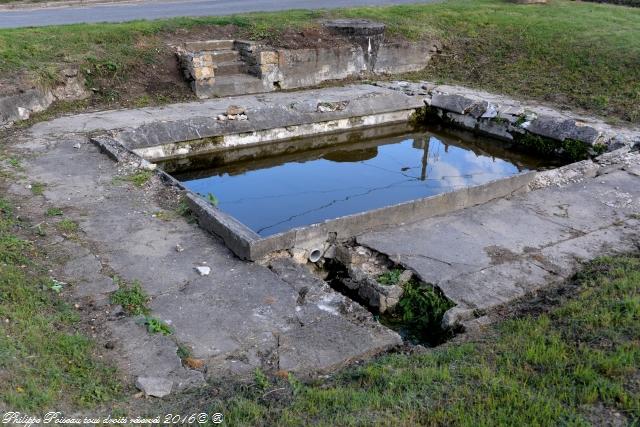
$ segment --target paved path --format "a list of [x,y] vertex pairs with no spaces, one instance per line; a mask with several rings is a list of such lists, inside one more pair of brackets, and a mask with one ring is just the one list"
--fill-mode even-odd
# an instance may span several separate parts
[[58,7],[10,10],[0,11],[0,28],[8,28],[70,24],[77,23],[120,22],[144,19],[148,20],[184,16],[204,16],[227,15],[242,13],[262,11],[275,11],[293,9],[321,9],[357,6],[364,6],[434,2],[434,0],[327,0],[320,2],[316,0],[185,0],[181,1],[148,1],[128,3],[99,4],[86,6]]

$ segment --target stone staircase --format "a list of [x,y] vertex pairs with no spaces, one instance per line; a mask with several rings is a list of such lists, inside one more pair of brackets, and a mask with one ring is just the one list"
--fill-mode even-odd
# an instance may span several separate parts
[[178,52],[186,77],[192,81],[192,86],[198,97],[205,98],[231,96],[265,92],[262,80],[249,74],[249,67],[236,47],[236,42],[232,40],[211,40],[200,42],[188,42],[184,44],[184,49],[179,49]]

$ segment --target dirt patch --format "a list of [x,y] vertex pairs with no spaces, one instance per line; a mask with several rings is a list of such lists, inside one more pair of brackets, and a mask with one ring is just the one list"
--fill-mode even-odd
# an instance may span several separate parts
[[0,78],[0,96],[9,96],[17,94],[22,93],[27,90],[35,88],[34,84],[29,77],[29,76],[24,73],[17,73],[10,76]]
[[173,31],[168,31],[162,34],[162,41],[166,44],[177,44],[194,41],[215,40],[219,39],[222,40],[237,39],[247,35],[247,31],[235,25],[223,25],[219,26],[213,25],[204,25],[202,26],[196,26],[189,28],[180,28]]
[[484,249],[486,253],[491,259],[491,265],[497,265],[517,260],[519,257],[519,255],[508,249],[495,245],[491,245]]
[[315,25],[300,29],[288,28],[282,31],[271,34],[258,40],[260,42],[272,47],[288,49],[328,48],[355,45],[352,41],[345,37],[331,33],[324,27],[320,25]]

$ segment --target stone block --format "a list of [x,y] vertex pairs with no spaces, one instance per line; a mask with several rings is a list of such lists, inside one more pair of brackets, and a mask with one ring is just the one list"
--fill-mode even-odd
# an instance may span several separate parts
[[192,74],[192,77],[196,80],[204,80],[209,79],[214,77],[214,74],[213,67],[194,67]]
[[475,100],[456,94],[434,93],[431,100],[431,106],[459,114],[466,114],[476,104]]
[[213,65],[213,56],[210,54],[203,53],[203,54],[194,55],[191,60],[193,67],[208,67]]
[[257,53],[257,62],[262,65],[265,64],[278,64],[279,62],[279,55],[277,51],[262,51]]
[[138,377],[136,380],[136,387],[140,390],[144,392],[148,396],[158,397],[160,398],[170,394],[172,389],[173,383],[174,382],[167,378],[157,377]]
[[560,141],[567,139],[571,139],[583,142],[592,145],[597,143],[601,138],[601,133],[597,130],[590,126],[582,124],[572,119],[567,119],[563,120],[557,117],[545,116],[540,116],[532,121],[527,127],[528,131],[535,134]]

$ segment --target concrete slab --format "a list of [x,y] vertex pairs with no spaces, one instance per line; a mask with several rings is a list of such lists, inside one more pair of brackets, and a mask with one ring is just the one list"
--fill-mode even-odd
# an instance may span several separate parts
[[[182,367],[176,352],[178,343],[190,349],[193,356],[205,360],[207,375],[219,377],[230,375],[252,375],[255,369],[279,369],[281,336],[285,345],[283,357],[285,368],[302,375],[318,371],[327,371],[355,359],[379,352],[401,343],[399,336],[378,324],[363,307],[356,307],[321,281],[311,281],[290,265],[286,281],[266,266],[240,261],[219,241],[175,212],[176,195],[155,176],[142,188],[117,178],[119,166],[92,145],[84,143],[77,149],[78,137],[47,138],[37,139],[27,138],[24,145],[15,147],[24,157],[25,177],[12,186],[11,194],[27,199],[32,213],[41,215],[50,207],[62,208],[65,216],[77,222],[80,230],[72,237],[56,241],[49,249],[60,271],[53,271],[54,276],[72,280],[76,299],[108,302],[108,293],[116,288],[106,286],[110,275],[116,275],[128,283],[138,279],[150,297],[151,315],[169,324],[175,332],[170,338],[149,334],[144,326],[130,317],[103,322],[104,334],[116,343],[118,351],[112,353],[125,373],[135,376],[167,378],[179,389],[202,381],[202,373]],[[46,182],[44,196],[33,196],[25,189],[28,182]],[[301,301],[300,286],[292,284],[292,274],[308,288]],[[208,276],[200,276],[194,267],[204,265],[212,268]],[[334,328],[322,341],[315,338],[330,326]],[[291,349],[306,348],[304,353],[293,355]],[[95,308],[104,314],[104,305]],[[350,345],[342,344],[352,337]]]
[[[391,111],[419,108],[423,105],[422,96],[408,96],[395,90],[364,84],[357,84],[340,87],[242,96],[137,109],[104,111],[63,117],[34,125],[31,129],[32,136],[39,137],[54,134],[87,133],[100,130],[121,131],[121,139],[130,142],[132,147],[144,146],[204,137],[215,134],[239,133],[263,128],[267,129],[294,124],[291,120],[279,123],[284,118],[297,117],[299,123],[310,123]],[[238,105],[246,109],[248,121],[217,121],[217,116],[225,113],[231,105]],[[347,101],[343,110],[318,112],[318,103],[338,103]]]
[[560,186],[553,186],[498,200],[450,214],[376,232],[365,233],[357,237],[358,243],[390,256],[394,260],[417,272],[423,280],[439,286],[446,296],[459,305],[455,310],[476,309],[485,310],[513,300],[550,283],[570,277],[579,267],[580,262],[605,254],[635,250],[639,247],[640,229],[636,215],[640,212],[640,179],[636,175],[620,170],[614,170],[609,173]]

